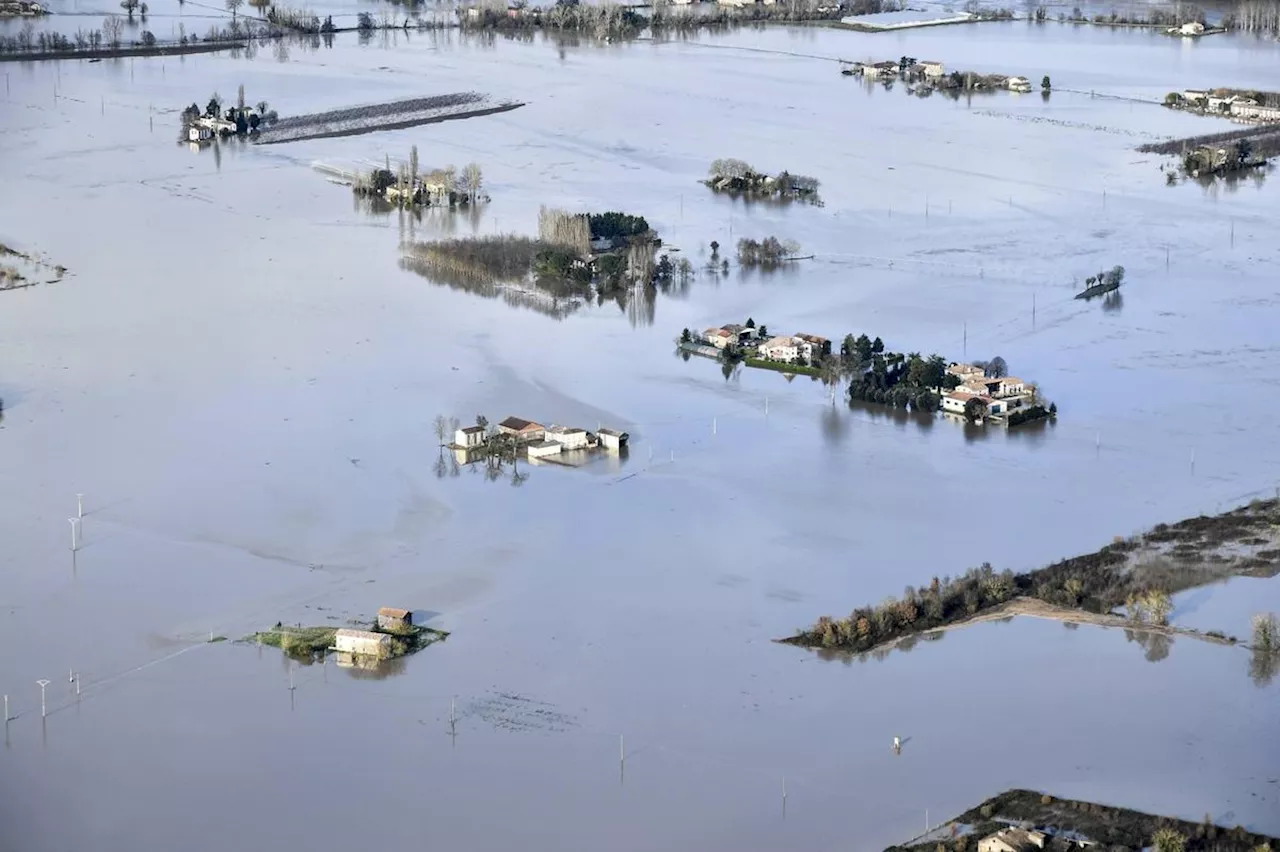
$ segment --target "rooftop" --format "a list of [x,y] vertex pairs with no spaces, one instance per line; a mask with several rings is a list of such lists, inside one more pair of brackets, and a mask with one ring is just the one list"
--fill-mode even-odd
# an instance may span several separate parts
[[410,616],[410,611],[405,609],[390,607],[383,607],[378,610],[378,616],[382,616],[399,619],[403,619]]
[[336,631],[335,637],[341,637],[368,640],[376,641],[380,642],[384,640],[389,641],[390,637],[386,634],[364,630],[348,628],[341,628]]
[[545,429],[546,433],[559,435],[580,434],[585,433],[585,429],[575,427],[571,427],[556,425],[551,425]]
[[537,429],[543,428],[535,422],[516,417],[509,417],[500,422],[499,426],[516,431],[523,431],[530,428]]
[[598,434],[616,437],[622,437],[627,436],[627,433],[607,428],[602,428],[598,430]]
[[464,427],[458,430],[465,434],[473,434],[485,432],[483,427],[477,425],[475,426]]

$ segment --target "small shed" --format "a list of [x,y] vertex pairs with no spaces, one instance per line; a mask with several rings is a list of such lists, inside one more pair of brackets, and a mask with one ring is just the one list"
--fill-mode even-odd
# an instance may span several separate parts
[[527,453],[530,458],[537,458],[559,454],[562,449],[562,445],[554,441],[541,440],[532,442],[527,445]]
[[412,614],[409,610],[390,607],[383,607],[378,610],[377,617],[377,623],[380,630],[402,630],[412,627]]
[[391,636],[375,632],[346,628],[336,631],[334,650],[339,652],[384,659],[390,656],[391,650]]
[[545,430],[545,439],[559,444],[566,450],[582,449],[588,446],[588,435],[585,429],[580,428],[552,425]]
[[602,428],[598,430],[598,435],[602,446],[607,449],[617,451],[625,447],[629,439],[628,433],[606,428]]

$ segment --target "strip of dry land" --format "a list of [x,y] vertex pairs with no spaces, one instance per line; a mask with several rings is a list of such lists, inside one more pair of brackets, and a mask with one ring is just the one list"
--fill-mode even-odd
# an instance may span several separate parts
[[1215,516],[1197,516],[1172,525],[1160,524],[1140,535],[1117,539],[1093,553],[1073,557],[1027,573],[997,572],[987,563],[958,577],[935,577],[918,589],[908,586],[900,599],[893,597],[876,606],[863,606],[842,618],[822,617],[812,626],[780,641],[810,648],[861,653],[894,647],[913,638],[935,636],[955,627],[1023,615],[1171,636],[1184,635],[1225,644],[1244,644],[1218,631],[1201,632],[1168,624],[1171,594],[1237,576],[1271,577],[1280,572],[1280,499],[1258,500]]
[[356,135],[386,130],[400,129],[431,123],[484,116],[516,109],[524,104],[512,101],[496,101],[485,95],[473,92],[462,92],[379,104],[351,107],[319,113],[284,118],[256,135],[254,140],[259,144],[274,144],[315,139]]

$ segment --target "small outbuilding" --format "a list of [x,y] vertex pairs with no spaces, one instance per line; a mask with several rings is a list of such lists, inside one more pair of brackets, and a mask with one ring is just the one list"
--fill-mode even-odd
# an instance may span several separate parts
[[382,659],[389,657],[391,652],[391,636],[386,634],[347,628],[336,631],[334,650],[339,652]]
[[629,435],[628,433],[605,428],[598,429],[598,434],[601,445],[606,449],[617,451],[626,446],[629,440]]
[[531,458],[539,458],[548,456],[557,455],[563,450],[562,445],[554,441],[544,440],[529,442],[527,448],[527,455]]
[[981,840],[978,845],[979,852],[1028,852],[1033,849],[1044,849],[1046,837],[1042,832],[1012,827],[997,832]]
[[552,425],[545,430],[545,440],[557,443],[567,450],[583,449],[587,447],[589,442],[586,430],[581,428]]
[[390,607],[383,607],[378,610],[377,617],[377,623],[380,630],[404,630],[412,627],[412,614],[410,610]]

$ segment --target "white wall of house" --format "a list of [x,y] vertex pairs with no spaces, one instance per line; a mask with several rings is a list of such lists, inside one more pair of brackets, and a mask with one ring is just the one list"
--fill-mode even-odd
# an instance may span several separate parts
[[576,429],[569,429],[559,430],[555,427],[551,427],[546,432],[546,440],[555,442],[567,450],[579,449],[587,447],[588,440],[586,430]]
[[335,649],[340,652],[379,657],[385,657],[390,654],[391,644],[391,636],[366,631],[346,629],[339,629],[335,637]]

